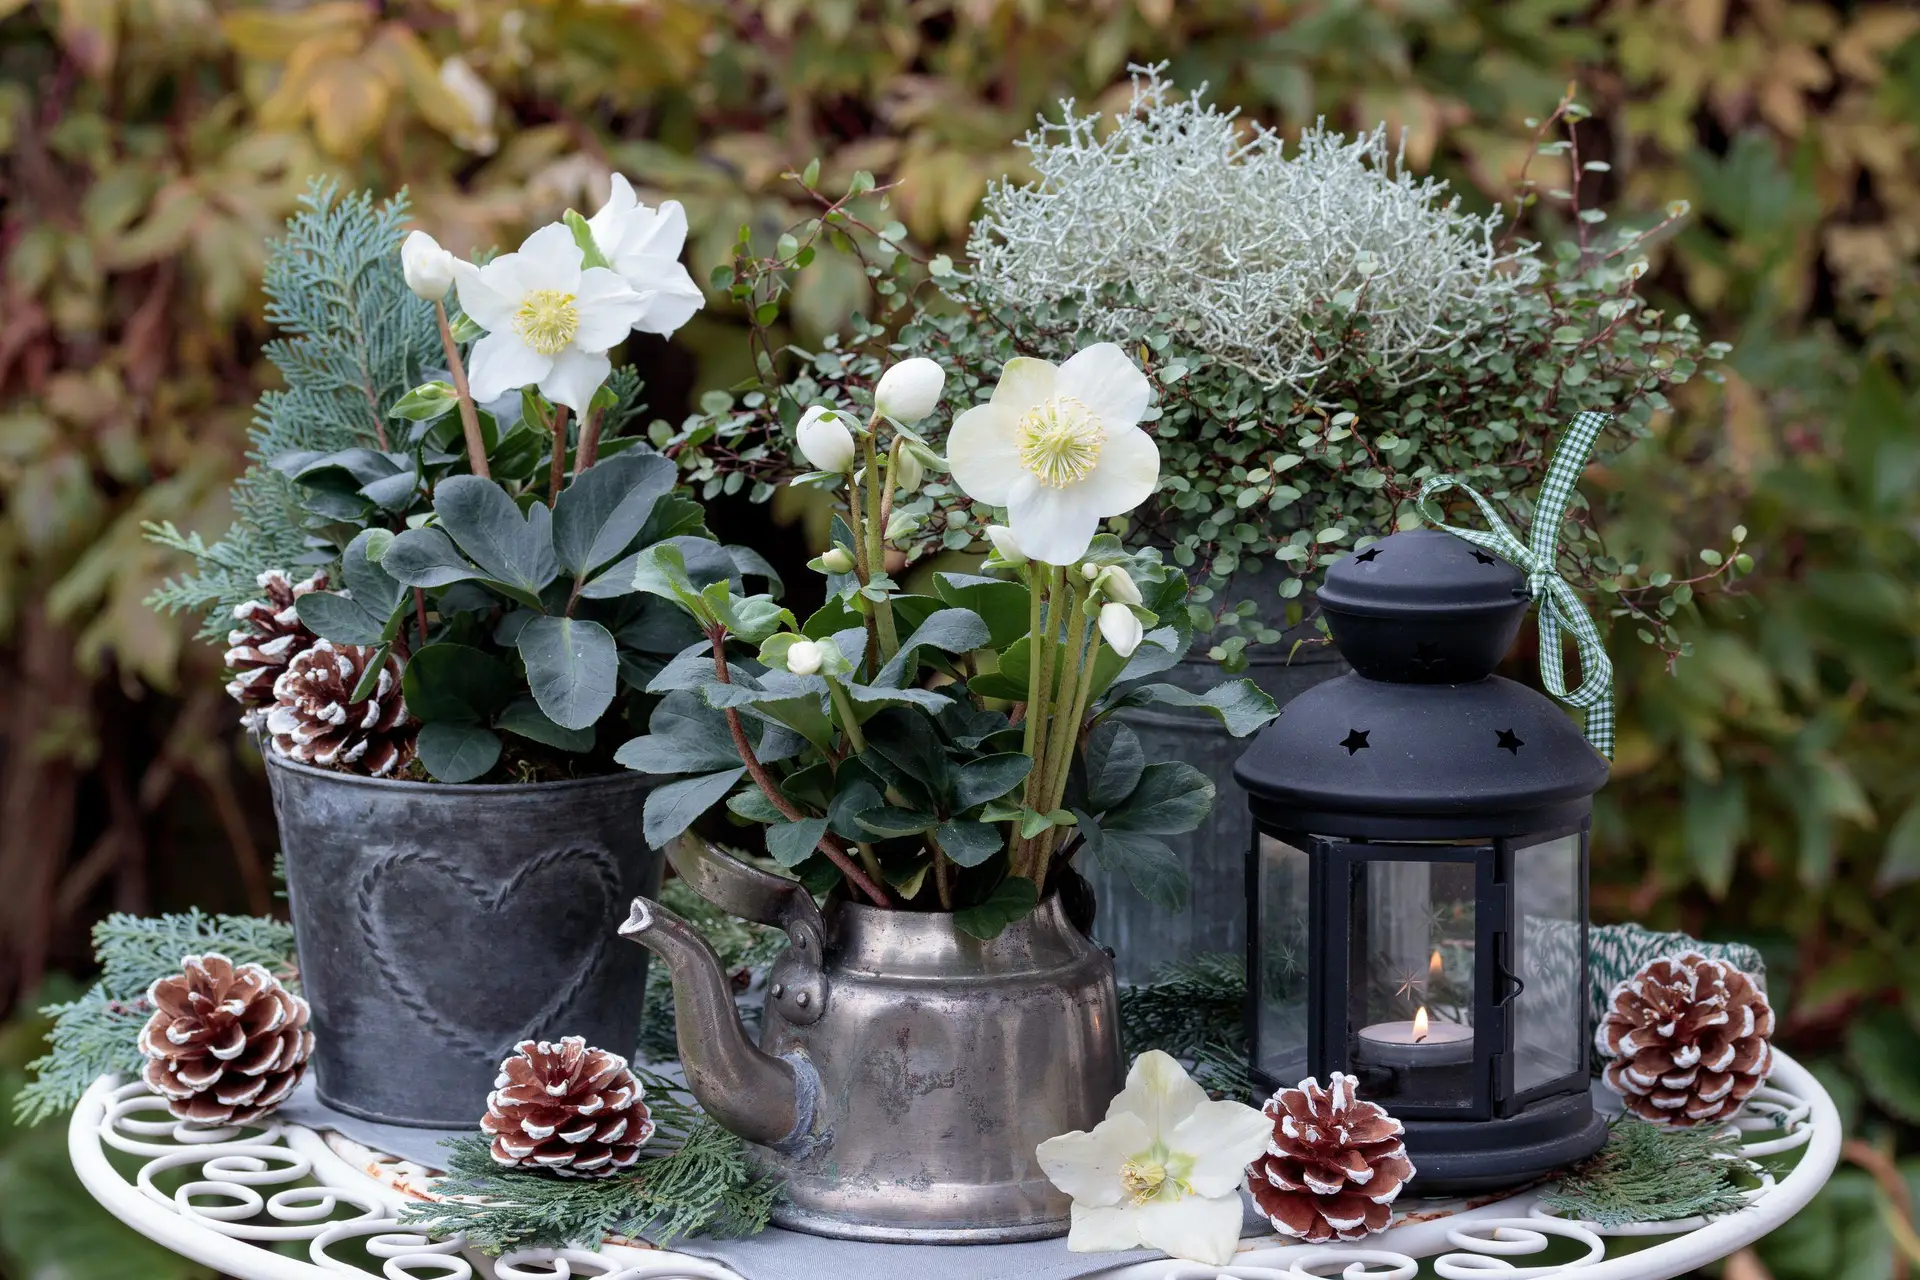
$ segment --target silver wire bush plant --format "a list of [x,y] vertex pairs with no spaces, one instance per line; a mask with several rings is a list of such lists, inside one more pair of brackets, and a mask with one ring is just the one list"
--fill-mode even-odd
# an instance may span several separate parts
[[[789,475],[793,430],[804,407],[821,404],[865,417],[879,373],[906,355],[928,355],[946,367],[949,411],[974,403],[1014,355],[1059,360],[1093,339],[1114,340],[1136,357],[1155,388],[1147,421],[1163,456],[1160,488],[1139,510],[1107,523],[1128,545],[1157,547],[1188,574],[1196,650],[1237,669],[1251,644],[1271,644],[1304,619],[1308,589],[1329,561],[1417,521],[1412,499],[1427,476],[1452,473],[1486,494],[1522,529],[1560,429],[1583,409],[1617,415],[1596,451],[1603,463],[1648,434],[1671,389],[1710,369],[1729,349],[1639,295],[1649,245],[1687,216],[1684,201],[1640,227],[1607,228],[1608,214],[1581,199],[1606,164],[1581,157],[1578,126],[1588,113],[1569,95],[1530,127],[1534,152],[1564,169],[1563,188],[1523,170],[1510,208],[1476,216],[1439,181],[1412,177],[1380,129],[1351,141],[1317,127],[1293,147],[1167,86],[1156,68],[1136,68],[1132,107],[1117,121],[1076,115],[1071,103],[1024,138],[1037,182],[994,186],[970,237],[971,263],[911,251],[902,225],[884,220],[886,190],[861,173],[839,198],[818,191],[818,165],[794,176],[822,208],[763,253],[745,228],[733,264],[714,273],[752,323],[757,376],[730,391],[713,391],[679,428],[656,421],[650,436],[707,494],[745,490],[761,502]],[[1673,567],[1644,564],[1603,542],[1577,493],[1562,540],[1563,572],[1671,660],[1689,651],[1674,621],[1695,596],[1749,571],[1743,531]],[[813,350],[778,338],[784,298],[823,242],[864,262],[877,306]],[[932,480],[896,512],[915,527],[901,542],[910,563],[937,551],[981,551],[982,520],[958,488]],[[1522,220],[1555,230],[1550,245],[1520,238]]]

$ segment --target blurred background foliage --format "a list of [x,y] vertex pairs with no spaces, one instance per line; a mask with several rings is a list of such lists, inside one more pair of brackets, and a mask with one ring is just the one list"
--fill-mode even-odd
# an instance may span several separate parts
[[[1582,152],[1611,163],[1602,198],[1630,213],[1688,199],[1695,216],[1655,253],[1649,291],[1734,345],[1724,386],[1695,383],[1649,439],[1589,482],[1616,497],[1610,544],[1674,566],[1742,521],[1759,565],[1739,593],[1686,605],[1696,655],[1678,664],[1616,632],[1626,729],[1595,841],[1595,916],[1753,940],[1767,950],[1787,1048],[1819,1066],[1850,1121],[1848,1161],[1820,1202],[1726,1271],[1730,1277],[1881,1280],[1920,1266],[1911,1210],[1920,1181],[1920,226],[1920,10],[1898,0],[633,0],[414,0],[252,4],[239,0],[0,0],[0,897],[0,1093],[35,1049],[34,1002],[85,968],[85,926],[107,909],[271,909],[272,826],[261,777],[218,682],[219,655],[140,603],[173,564],[139,535],[147,519],[215,532],[264,369],[257,283],[264,247],[316,171],[383,191],[410,186],[422,221],[455,250],[515,242],[527,226],[599,201],[611,168],[688,207],[695,278],[726,261],[743,222],[770,242],[809,202],[782,174],[820,156],[825,189],[864,169],[898,185],[892,210],[926,251],[956,250],[988,180],[1022,168],[1012,140],[1059,98],[1123,105],[1128,62],[1171,60],[1170,75],[1285,131],[1312,123],[1405,129],[1409,156],[1485,207],[1506,194],[1526,151],[1524,116],[1545,114],[1571,79],[1592,108]],[[58,1134],[0,1129],[0,1273],[18,1276],[191,1275],[107,1232],[64,1168]],[[695,396],[748,372],[740,320],[716,300],[674,343],[637,352],[655,412],[676,421]],[[789,308],[796,335],[814,339],[868,303],[858,264],[826,258],[803,276]],[[766,510],[737,504],[714,523],[749,541]]]

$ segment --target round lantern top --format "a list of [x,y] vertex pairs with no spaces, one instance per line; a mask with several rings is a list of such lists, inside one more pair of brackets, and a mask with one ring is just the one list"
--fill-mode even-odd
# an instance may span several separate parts
[[1524,834],[1579,820],[1608,777],[1608,765],[1555,702],[1530,688],[1490,674],[1511,645],[1530,604],[1524,574],[1501,558],[1439,530],[1413,530],[1389,537],[1331,566],[1318,596],[1336,645],[1355,670],[1294,698],[1240,759],[1234,771],[1258,819],[1295,830],[1372,839],[1446,839]]

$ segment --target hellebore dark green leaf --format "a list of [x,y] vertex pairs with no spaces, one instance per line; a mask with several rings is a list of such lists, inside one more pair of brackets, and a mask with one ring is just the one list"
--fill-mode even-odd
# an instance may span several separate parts
[[931,647],[950,654],[964,653],[987,645],[991,637],[987,625],[977,613],[965,608],[945,608],[932,613],[903,641],[897,653],[882,669],[873,683],[879,687],[898,688],[911,682],[917,671],[914,658],[918,648]]
[[1037,904],[1038,894],[1034,882],[1023,877],[1008,876],[982,903],[954,912],[954,923],[961,931],[982,940],[993,940],[1011,923],[1029,914]]
[[512,497],[498,483],[467,475],[454,475],[441,481],[435,491],[434,508],[441,524],[460,549],[488,577],[528,592],[537,593],[558,575],[551,526],[551,513],[538,501],[529,506],[524,516]]
[[1095,812],[1106,811],[1123,802],[1138,786],[1145,766],[1144,753],[1137,736],[1131,728],[1117,721],[1104,721],[1090,733],[1080,761],[1084,778],[1084,797],[1087,808]]
[[869,779],[864,770],[850,770],[843,766],[835,782],[836,790],[827,808],[830,829],[845,840],[868,841],[871,835],[857,822],[857,815],[886,804],[881,788]]
[[1920,1076],[1916,1076],[1914,1064],[1920,1061],[1920,1034],[1898,1009],[1887,1007],[1850,1019],[1846,1037],[1846,1054],[1870,1100],[1891,1115],[1910,1124],[1920,1124]]
[[1032,769],[1032,758],[1022,753],[1008,752],[979,757],[962,764],[954,771],[950,807],[954,812],[963,812],[985,802],[1005,795],[1025,779]]
[[421,725],[416,738],[416,752],[423,766],[436,780],[446,783],[469,782],[486,774],[498,760],[503,747],[497,733],[479,725],[462,721],[431,721]]
[[901,837],[918,834],[936,826],[937,819],[931,813],[895,806],[881,805],[858,813],[854,819],[865,834],[884,838]]
[[780,821],[768,827],[765,836],[768,852],[780,866],[791,869],[797,866],[813,854],[827,830],[828,822],[825,817],[811,817],[793,821]]
[[1243,737],[1266,724],[1279,713],[1272,698],[1250,680],[1238,679],[1226,681],[1203,693],[1195,693],[1171,684],[1160,683],[1134,688],[1108,706],[1108,710],[1159,704],[1204,710],[1221,722],[1233,737]]
[[531,696],[516,699],[503,710],[497,721],[497,727],[534,741],[563,750],[576,753],[591,751],[596,743],[593,728],[569,729],[558,725],[543,713]]
[[1000,828],[990,823],[960,820],[942,823],[934,830],[934,837],[951,861],[962,867],[974,867],[982,864],[1003,848],[1005,843]]
[[553,511],[552,535],[554,552],[560,566],[578,579],[623,553],[646,523],[657,500],[672,491],[678,471],[673,462],[657,454],[623,453],[603,460],[580,475],[560,494]]
[[935,589],[941,600],[953,606],[971,610],[980,616],[988,627],[990,647],[1002,651],[1026,634],[1030,625],[1030,591],[1023,583],[982,576],[956,573],[937,573],[935,577]]
[[377,645],[383,641],[387,615],[375,617],[355,599],[335,592],[311,592],[295,601],[296,612],[301,622],[316,635],[333,642],[356,645]]
[[383,529],[367,529],[356,536],[342,554],[342,582],[354,599],[370,614],[385,620],[400,606],[406,595],[406,587],[383,566],[382,559],[396,539],[394,535]]
[[541,617],[530,620],[517,636],[517,648],[525,664],[529,686],[542,711],[557,724],[566,729],[586,729],[594,724],[612,701],[618,683],[618,653],[612,634],[600,623],[574,618]]
[[683,690],[669,693],[654,710],[649,720],[650,734],[628,740],[615,756],[623,766],[648,773],[669,774],[707,771],[742,764],[724,717],[703,702],[697,693]]
[[1188,894],[1188,877],[1178,858],[1167,844],[1154,836],[1104,827],[1081,813],[1078,829],[1085,838],[1088,852],[1104,867],[1124,874],[1138,893],[1154,905],[1173,912],[1184,909]]
[[683,833],[710,808],[721,801],[746,772],[743,765],[717,772],[683,779],[659,786],[648,793],[643,810],[643,835],[651,847],[659,848]]
[[748,822],[770,825],[789,821],[758,786],[754,785],[740,790],[729,796],[726,806],[730,811]]
[[425,647],[412,654],[402,679],[403,696],[411,713],[424,722],[459,721],[488,725],[515,696],[517,682],[508,664],[484,650],[442,641]]
[[369,482],[361,487],[359,492],[384,510],[391,512],[401,511],[409,506],[419,486],[419,475],[411,469]]
[[733,561],[738,574],[744,577],[749,575],[762,577],[768,584],[769,592],[776,597],[784,593],[783,581],[777,570],[760,552],[748,546],[728,544],[722,548]]
[[945,802],[952,784],[949,761],[935,726],[926,716],[908,708],[886,708],[868,719],[863,726],[867,747],[859,759],[901,793],[929,810]]
[[1215,785],[1196,768],[1183,762],[1160,762],[1146,766],[1138,784],[1122,803],[1104,814],[1103,826],[1107,833],[1124,832],[1147,835],[1181,834],[1195,829],[1210,811],[1215,795]]
[[403,585],[431,588],[465,580],[486,577],[479,569],[464,558],[452,541],[442,530],[435,528],[420,528],[405,531],[397,535],[382,558],[381,567]]

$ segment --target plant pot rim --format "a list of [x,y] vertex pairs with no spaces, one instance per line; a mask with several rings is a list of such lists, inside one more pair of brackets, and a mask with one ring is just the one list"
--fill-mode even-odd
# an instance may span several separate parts
[[628,770],[585,778],[563,779],[540,782],[488,784],[482,783],[446,783],[408,779],[378,778],[322,768],[283,758],[266,746],[261,753],[269,769],[283,769],[296,776],[303,775],[344,785],[384,790],[420,790],[453,795],[501,795],[527,793],[549,793],[571,789],[584,789],[624,782],[630,785],[650,785],[656,780],[654,775]]

